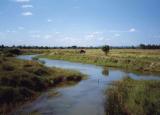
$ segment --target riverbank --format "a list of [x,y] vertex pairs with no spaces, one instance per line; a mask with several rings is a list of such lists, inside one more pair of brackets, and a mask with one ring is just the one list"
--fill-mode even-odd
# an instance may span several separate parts
[[156,81],[152,80],[151,81],[141,80],[134,80],[128,77],[124,79],[123,80],[114,82],[110,88],[108,89],[106,94],[108,97],[106,101],[106,115],[147,115],[159,115],[160,113],[160,98],[159,100],[160,94],[160,81]]
[[93,64],[103,66],[111,67],[122,68],[126,70],[129,70],[137,72],[148,73],[160,73],[160,50],[150,50],[132,49],[112,49],[107,56],[100,50],[102,49],[87,49],[85,54],[80,54],[79,50],[77,49],[55,49],[51,50],[47,50],[47,52],[45,52],[40,56],[38,57],[53,59],[64,60],[74,62],[78,62],[82,63]]
[[76,71],[57,68],[52,68],[46,67],[43,65],[37,62],[20,60],[13,57],[9,57],[2,55],[0,57],[0,114],[5,114],[11,111],[15,108],[29,101],[31,101],[38,97],[42,92],[52,87],[56,87],[58,85],[62,84],[62,85],[66,84],[70,84],[77,83],[86,77],[82,74]]

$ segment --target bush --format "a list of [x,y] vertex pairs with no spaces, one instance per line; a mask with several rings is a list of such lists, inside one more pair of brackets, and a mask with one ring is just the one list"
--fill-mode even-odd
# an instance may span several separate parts
[[102,47],[102,51],[107,55],[109,53],[110,47],[107,45],[106,45]]
[[4,52],[3,53],[8,57],[13,57],[13,56],[22,54],[22,52],[18,49],[6,49],[2,51]]
[[18,49],[11,49],[8,51],[12,54],[16,55],[20,55],[21,53],[22,52]]

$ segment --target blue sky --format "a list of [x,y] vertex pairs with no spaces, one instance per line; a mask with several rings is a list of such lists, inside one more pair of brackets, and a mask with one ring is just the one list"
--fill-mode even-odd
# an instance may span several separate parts
[[107,44],[114,46],[120,46],[137,45],[141,43],[148,44],[160,44],[160,0],[0,0],[0,44],[11,45],[25,45],[64,46],[70,46],[74,45],[81,46],[98,46],[102,45]]

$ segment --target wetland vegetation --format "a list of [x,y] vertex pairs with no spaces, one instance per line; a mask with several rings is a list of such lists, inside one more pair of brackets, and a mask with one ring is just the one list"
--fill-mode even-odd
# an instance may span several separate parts
[[110,88],[108,88],[106,93],[108,96],[107,100],[106,101],[106,115],[156,115],[160,114],[160,81],[152,80],[148,81],[144,80],[134,80],[128,77],[127,77],[122,80],[121,80],[114,82]]
[[134,71],[146,73],[160,73],[160,51],[159,49],[155,50],[141,49],[111,49],[109,53],[106,56],[105,53],[99,49],[86,49],[86,53],[84,54],[79,53],[79,50],[77,49],[52,49],[54,50],[49,50],[49,51],[39,56],[40,57],[42,57],[52,59],[57,59],[70,61],[75,62],[85,63],[92,64],[109,67],[123,68],[124,69]]
[[[81,49],[25,49],[3,49],[0,53],[1,53],[0,60],[0,113],[3,114],[13,110],[23,104],[31,101],[36,99],[43,92],[52,87],[60,86],[64,86],[77,83],[82,80],[86,78],[86,75],[74,70],[70,70],[62,69],[54,67],[48,67],[44,66],[45,62],[44,60],[39,60],[39,58],[46,58],[60,60],[64,60],[73,62],[77,62],[89,64],[100,65],[105,68],[102,72],[103,75],[108,76],[109,74],[108,68],[111,67],[122,68],[128,70],[137,71],[143,73],[157,73],[159,76],[160,68],[160,54],[159,50],[136,49],[111,49],[110,52],[107,52],[107,56],[101,49],[83,49],[84,53],[81,53]],[[129,77],[117,81],[113,81],[110,86],[106,90],[106,100],[105,105],[106,115],[118,115],[116,114],[125,115],[143,115],[150,115],[151,113],[155,115],[160,114],[160,108],[159,104],[160,102],[159,98],[160,94],[160,81],[152,80],[135,80]],[[21,54],[40,54],[33,57],[32,60],[21,60],[14,57]]]
[[4,114],[14,109],[12,108],[17,106],[17,107],[25,102],[30,101],[39,95],[40,95],[41,92],[45,91],[49,88],[54,87],[61,84],[61,83],[66,84],[81,81],[84,77],[84,75],[79,72],[72,70],[66,70],[58,68],[52,67],[53,68],[46,67],[42,64],[37,62],[31,61],[27,61],[16,59],[16,57],[11,57],[16,55],[14,51],[18,51],[19,53],[19,50],[12,50],[8,49],[10,50],[1,51],[0,62],[0,114]]

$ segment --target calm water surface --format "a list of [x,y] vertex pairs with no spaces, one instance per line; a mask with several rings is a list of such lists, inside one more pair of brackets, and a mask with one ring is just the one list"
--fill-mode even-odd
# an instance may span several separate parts
[[[139,79],[152,80],[160,80],[160,77],[152,75],[140,75],[142,74],[137,75],[133,73],[124,72],[124,71],[116,69],[109,68],[107,69],[102,68],[104,67],[87,64],[76,63],[59,60],[52,60],[43,58],[39,60],[41,60],[45,61],[45,65],[49,67],[58,67],[68,69],[72,69],[77,70],[83,73],[88,75],[88,79],[87,80],[83,80],[79,83],[76,85],[71,87],[51,89],[43,94],[36,100],[30,104],[26,105],[22,107],[13,114],[16,115],[20,115],[18,114],[27,115],[30,113],[35,113],[42,115],[93,115],[105,115],[104,105],[105,95],[106,88],[109,86],[112,81],[119,80],[123,78],[125,76],[129,76],[134,79],[141,80]],[[30,60],[32,59],[33,55],[28,56],[28,55],[24,56],[20,56],[18,57],[19,59]],[[58,96],[53,96],[50,94],[57,92],[58,92]]]

